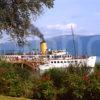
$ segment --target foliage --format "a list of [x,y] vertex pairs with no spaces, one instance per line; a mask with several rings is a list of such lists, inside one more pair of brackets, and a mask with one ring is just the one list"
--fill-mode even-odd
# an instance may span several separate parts
[[50,75],[50,78],[53,82],[54,86],[58,88],[62,87],[63,83],[64,85],[65,72],[63,69],[59,69],[53,68],[55,69],[51,69],[47,72],[43,74],[46,75],[46,73],[49,77]]
[[[51,8],[53,7],[54,0],[0,0],[0,30],[2,34],[4,31],[10,34],[12,38],[18,38],[19,42],[18,40],[19,43],[24,36],[29,34],[28,28],[29,30],[31,20],[34,19],[35,21],[35,18],[43,12],[44,7]],[[36,30],[31,30],[34,31]]]
[[54,90],[53,86],[52,81],[48,80],[44,81],[45,80],[38,81],[38,83],[35,87],[34,85],[33,92],[33,98],[36,99],[46,100],[50,100],[53,99],[55,91]]
[[[54,87],[56,87],[58,88],[54,88],[57,89],[54,91],[56,91],[55,95],[56,100],[67,100],[65,99],[72,100],[99,100],[100,90],[100,78],[96,76],[96,70],[95,72],[90,74],[91,73],[86,73],[86,71],[88,72],[86,68],[84,68],[85,66],[81,68],[76,68],[71,66],[71,68],[70,66],[67,70],[63,69],[65,70],[59,69],[51,69],[47,72],[44,74],[49,75],[50,78],[53,83]],[[58,86],[58,83],[60,87],[59,88],[56,86]]]
[[0,61],[0,68],[7,68],[8,69],[12,67],[12,64],[4,61]]
[[0,81],[0,94],[8,95],[11,96],[18,97],[23,96],[31,98],[33,93],[32,92],[34,77],[32,71],[28,69],[24,68],[23,68],[19,65],[13,65],[9,63],[5,62],[2,62],[1,60],[0,65],[0,73],[1,71],[0,76],[1,74]]
[[[34,99],[45,100],[67,100],[65,99],[72,100],[99,100],[100,90],[100,79],[98,70],[100,70],[97,67],[93,73],[88,73],[87,69],[84,67],[78,68],[72,67],[72,66],[66,69],[51,69],[42,74],[38,75],[38,77],[27,67],[23,65],[23,67],[20,65],[13,65],[9,63],[4,62],[0,62],[0,90],[0,94],[12,96],[19,97],[21,96],[30,98]],[[2,65],[1,64],[4,64],[4,66]]]

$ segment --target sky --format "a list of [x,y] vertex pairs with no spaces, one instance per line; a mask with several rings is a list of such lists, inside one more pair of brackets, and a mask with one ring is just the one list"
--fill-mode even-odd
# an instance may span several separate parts
[[60,35],[71,35],[71,27],[72,25],[75,34],[78,35],[100,35],[100,0],[55,0],[54,5],[55,6],[51,9],[49,9],[45,8],[44,13],[40,16],[37,19],[34,23],[40,30],[44,35],[46,37],[52,37]]
[[[57,36],[62,35],[71,35],[71,26],[73,27],[74,33],[74,34],[79,35],[100,35],[100,0],[55,0],[54,5],[55,6],[51,9],[44,8],[44,13],[39,16],[36,21],[33,22],[40,30],[44,35],[45,38]],[[6,42],[5,40],[9,41],[9,37],[8,40],[6,36],[0,40],[0,42]],[[29,40],[31,40],[30,37]],[[34,35],[32,38],[33,39]],[[38,39],[37,36],[36,38]]]

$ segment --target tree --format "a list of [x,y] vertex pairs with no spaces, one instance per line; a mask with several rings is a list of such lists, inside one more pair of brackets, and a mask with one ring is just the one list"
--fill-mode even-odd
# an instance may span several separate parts
[[[32,18],[34,19],[42,13],[44,9],[44,7],[51,8],[53,7],[54,1],[55,0],[0,0],[0,29],[1,33],[5,32],[9,34],[11,34],[9,35],[13,38],[17,38],[19,42],[23,40],[23,38],[25,35],[29,35],[30,34],[29,30],[31,17],[30,16],[34,17]],[[33,26],[35,27],[34,24]]]

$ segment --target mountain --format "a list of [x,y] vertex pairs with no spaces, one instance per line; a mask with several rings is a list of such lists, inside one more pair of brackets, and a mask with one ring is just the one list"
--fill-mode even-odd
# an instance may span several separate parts
[[[100,35],[90,36],[75,36],[74,39],[75,40],[74,43],[73,42],[73,37],[70,35],[65,35],[61,36],[58,36],[53,38],[49,38],[47,41],[48,45],[49,48],[56,49],[67,49],[70,53],[75,54],[75,50],[77,54],[80,55],[91,55],[100,56]],[[75,48],[74,50],[74,45],[73,44],[75,44]]]
[[[46,39],[47,43],[49,49],[65,49],[69,52],[74,55],[76,50],[76,54],[81,55],[91,55],[100,56],[100,35],[86,36],[80,36],[78,35],[74,37],[75,39],[74,44],[75,42],[75,48],[74,50],[73,41],[73,37],[70,35],[60,35],[62,36],[51,37],[53,38],[48,38]],[[37,40],[32,40],[34,41],[29,41],[29,45],[24,46],[24,48],[18,47],[15,43],[11,42],[4,43],[0,45],[1,49],[0,47],[0,53],[5,53],[3,52],[8,53],[13,51],[18,52],[16,51],[24,52],[22,51],[28,52],[33,50],[34,49],[39,49],[40,46],[39,43],[41,41]]]

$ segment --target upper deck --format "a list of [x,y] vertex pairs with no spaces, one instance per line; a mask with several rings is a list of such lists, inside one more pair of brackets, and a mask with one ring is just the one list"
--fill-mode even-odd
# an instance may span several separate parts
[[47,58],[52,59],[71,59],[72,57],[72,55],[67,52],[65,51],[67,50],[51,50],[53,51],[49,51],[47,55]]

